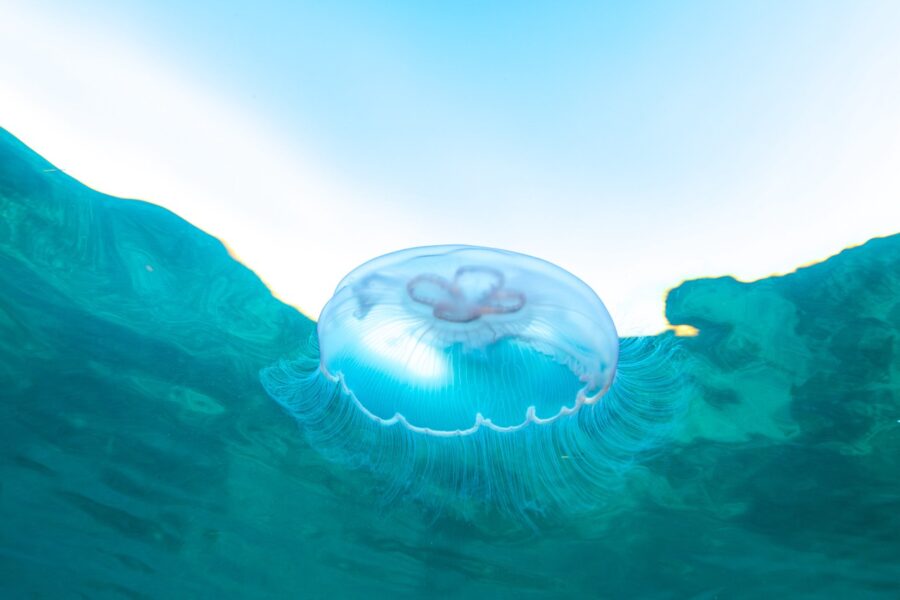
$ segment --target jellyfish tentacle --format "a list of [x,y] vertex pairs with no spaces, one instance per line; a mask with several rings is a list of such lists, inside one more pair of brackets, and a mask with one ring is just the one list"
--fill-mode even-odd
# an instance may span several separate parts
[[530,523],[544,511],[597,505],[601,496],[612,499],[623,474],[642,456],[659,446],[686,394],[674,362],[664,344],[620,341],[608,312],[592,289],[569,273],[539,259],[499,250],[462,246],[411,249],[373,260],[348,275],[322,312],[317,328],[317,346],[297,364],[284,362],[260,373],[265,390],[297,419],[312,446],[349,466],[367,468],[387,480],[388,500],[403,494],[435,502],[481,503]]

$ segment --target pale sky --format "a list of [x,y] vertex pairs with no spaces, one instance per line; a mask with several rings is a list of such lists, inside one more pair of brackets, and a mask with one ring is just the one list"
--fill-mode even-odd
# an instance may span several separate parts
[[360,263],[386,252],[418,245],[465,243],[510,249],[553,261],[588,282],[609,307],[621,334],[654,333],[664,328],[663,296],[684,279],[730,274],[748,280],[784,272],[900,228],[900,2],[497,3],[493,4],[345,3],[339,8],[293,2],[57,2],[0,0],[0,124],[70,175],[102,192],[161,204],[224,242],[282,298],[315,318],[343,275]]

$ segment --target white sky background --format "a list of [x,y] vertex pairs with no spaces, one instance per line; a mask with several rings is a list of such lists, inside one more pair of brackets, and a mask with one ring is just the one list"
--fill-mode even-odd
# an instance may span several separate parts
[[[293,93],[264,83],[290,65],[231,71],[197,40],[197,59],[178,60],[179,52],[151,23],[136,35],[137,20],[80,14],[61,7],[0,1],[0,124],[73,177],[105,193],[157,202],[222,240],[283,299],[315,318],[340,279],[357,264],[388,251],[425,244],[470,243],[526,252],[559,264],[588,282],[608,305],[621,334],[654,333],[664,328],[663,295],[684,279],[731,274],[747,280],[787,271],[873,237],[900,232],[900,12],[887,3],[856,11],[787,19],[783,30],[760,29],[733,43],[723,35],[693,42],[670,64],[654,45],[679,33],[652,22],[644,32],[639,18],[628,23],[637,32],[596,51],[614,53],[618,62],[592,79],[557,79],[566,66],[554,46],[544,49],[548,64],[530,79],[535,62],[509,72],[511,92],[460,58],[441,67],[442,48],[424,48],[418,65],[396,68],[420,41],[393,35],[364,71],[335,72],[319,89],[344,90],[353,105],[338,93],[328,114],[329,96],[315,97],[302,77]],[[484,61],[503,68],[517,53],[490,54]],[[522,95],[524,82],[537,91],[521,105],[507,102]],[[214,23],[205,38],[216,39]]]

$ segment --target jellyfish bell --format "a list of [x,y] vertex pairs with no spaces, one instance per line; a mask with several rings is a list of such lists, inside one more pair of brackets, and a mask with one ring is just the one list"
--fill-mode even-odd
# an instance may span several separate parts
[[499,431],[512,431],[533,424],[545,425],[599,399],[611,384],[618,353],[618,339],[611,318],[599,299],[586,284],[560,268],[535,258],[506,251],[464,246],[407,249],[375,259],[354,270],[343,280],[321,314],[318,326],[322,374],[341,383],[363,414],[384,425],[396,424],[426,435],[470,435],[483,426]]
[[317,327],[318,354],[280,362],[260,373],[265,390],[295,417],[312,446],[337,461],[369,469],[386,480],[390,498],[404,493],[439,504],[450,498],[467,498],[518,516],[542,511],[551,506],[594,505],[616,483],[615,475],[655,443],[661,428],[671,421],[674,405],[667,378],[654,372],[640,385],[641,371],[657,370],[665,361],[646,359],[660,354],[646,344],[623,343],[625,377],[616,376],[621,346],[611,317],[594,291],[574,275],[546,261],[509,251],[469,246],[434,246],[398,251],[369,261],[345,276],[322,312]]

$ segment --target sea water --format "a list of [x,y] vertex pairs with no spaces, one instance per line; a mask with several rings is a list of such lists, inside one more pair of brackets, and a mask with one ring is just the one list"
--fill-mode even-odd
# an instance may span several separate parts
[[692,360],[685,375],[695,389],[678,428],[664,449],[635,467],[619,500],[576,518],[551,514],[536,531],[499,518],[469,519],[411,501],[385,507],[376,502],[379,482],[368,474],[333,466],[306,445],[294,422],[262,391],[258,371],[283,357],[310,354],[314,323],[274,298],[254,274],[231,257],[220,242],[156,205],[108,197],[78,184],[0,129],[0,596],[14,598],[431,598],[897,598],[900,587],[900,236],[877,239],[787,275],[744,284],[728,277],[684,282],[667,296],[667,319],[693,335],[679,341]]

